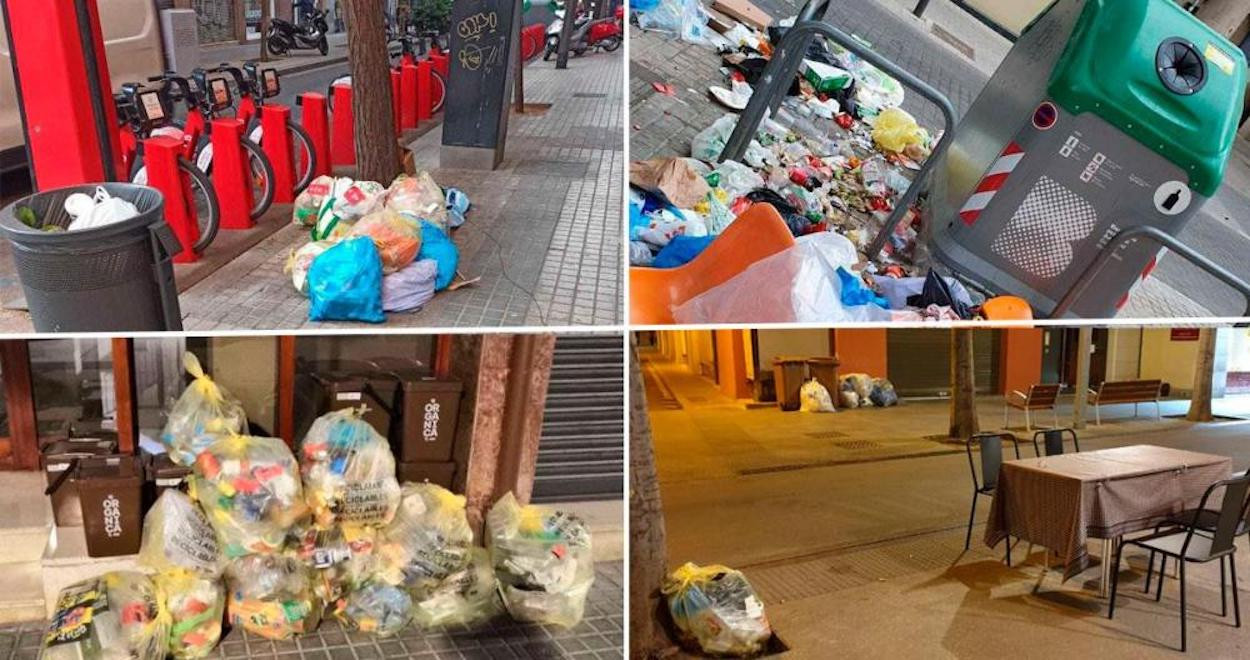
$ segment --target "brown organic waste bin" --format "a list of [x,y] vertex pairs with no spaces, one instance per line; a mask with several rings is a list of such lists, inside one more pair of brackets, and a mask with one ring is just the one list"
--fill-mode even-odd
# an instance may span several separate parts
[[92,557],[123,556],[137,553],[140,546],[142,526],[142,491],[144,480],[142,465],[136,456],[107,456],[79,460],[74,478],[80,501],[88,555]]
[[800,389],[807,378],[807,357],[779,356],[774,359],[773,366],[776,396],[779,408],[784,411],[795,411],[801,408]]
[[449,462],[452,457],[460,403],[463,387],[460,382],[419,377],[415,374],[396,371],[400,393],[398,411],[400,427],[397,441],[398,459],[404,462]]
[[840,363],[837,357],[820,356],[808,358],[807,365],[810,378],[815,378],[829,393],[835,407],[837,406],[839,388],[837,371]]
[[50,495],[56,525],[74,527],[83,525],[77,489],[72,477],[78,461],[90,457],[116,454],[116,441],[109,439],[82,438],[56,440],[43,447],[42,460],[47,486],[52,486],[63,474],[67,477]]

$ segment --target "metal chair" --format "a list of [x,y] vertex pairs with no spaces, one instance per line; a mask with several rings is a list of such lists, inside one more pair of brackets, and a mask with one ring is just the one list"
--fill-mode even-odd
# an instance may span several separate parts
[[[1240,627],[1240,609],[1235,567],[1235,537],[1240,526],[1244,523],[1250,503],[1250,475],[1243,475],[1236,478],[1220,481],[1208,487],[1192,517],[1184,529],[1172,529],[1142,538],[1124,541],[1117,550],[1112,572],[1112,589],[1108,617],[1113,619],[1119,576],[1119,565],[1125,545],[1134,545],[1161,555],[1160,576],[1155,600],[1160,601],[1167,558],[1171,557],[1178,562],[1180,590],[1181,652],[1187,649],[1186,582],[1186,563],[1204,563],[1219,560],[1223,569],[1223,561],[1227,558],[1233,589],[1233,601],[1236,627]],[[1210,534],[1199,529],[1201,515],[1211,495],[1219,488],[1224,488],[1222,503],[1216,515],[1214,528]],[[1220,592],[1226,590],[1222,579]]]
[[[965,543],[965,551],[969,550],[972,530],[975,521],[975,513],[979,497],[983,495],[993,497],[1002,463],[1002,444],[1004,440],[1009,441],[1017,459],[1021,458],[1015,434],[1004,433],[984,433],[973,435],[966,443],[966,451],[974,488],[971,508]],[[973,443],[979,444],[981,472],[979,478],[973,455]],[[1009,535],[1007,539],[1006,558],[1007,565],[1011,567],[1011,541]]]
[[[1034,434],[1032,440],[1036,456],[1041,458],[1042,454],[1039,448],[1044,447],[1046,456],[1062,455],[1064,451],[1064,434],[1070,435],[1076,452],[1080,453],[1079,441],[1076,432],[1069,428],[1058,428],[1039,431]],[[1043,444],[1039,447],[1038,437],[1044,438]]]

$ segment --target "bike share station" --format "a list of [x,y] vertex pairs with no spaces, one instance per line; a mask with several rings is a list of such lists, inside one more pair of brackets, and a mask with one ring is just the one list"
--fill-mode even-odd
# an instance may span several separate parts
[[[1220,186],[1236,137],[1246,86],[1246,60],[1236,47],[1169,0],[1118,3],[1105,0],[1059,0],[1026,29],[961,121],[957,123],[952,105],[940,92],[822,19],[829,0],[811,0],[777,46],[718,161],[741,161],[768,113],[778,110],[814,39],[827,39],[885,72],[936,106],[945,119],[944,133],[864,253],[875,262],[922,195],[920,242],[929,249],[935,269],[988,296],[983,315],[990,320],[1114,317],[1128,300],[1131,289],[1151,274],[1162,248],[1188,261],[1250,300],[1250,285],[1178,239],[1181,231]],[[733,225],[718,242],[729,242],[677,269],[632,268],[634,320],[671,323],[671,310],[728,282],[795,242],[771,204],[750,214],[752,230],[733,232]],[[724,263],[737,260],[742,269],[730,273]],[[784,241],[761,240],[760,234],[783,235]],[[714,275],[690,281],[698,273]]]
[[[25,300],[5,301],[6,309],[28,309],[36,332],[182,330],[178,295],[291,222],[290,205],[311,180],[356,162],[350,85],[333,86],[334,112],[326,95],[310,91],[298,97],[300,121],[295,122],[291,108],[265,101],[281,93],[278,71],[251,63],[194,70],[188,78],[173,73],[121,85],[121,94],[113,95],[95,0],[49,3],[38,0],[1,0],[35,193],[0,209],[0,233],[9,241]],[[447,54],[437,50],[418,62],[410,53],[391,73],[396,138],[436,118],[435,77],[446,81],[451,69]]]

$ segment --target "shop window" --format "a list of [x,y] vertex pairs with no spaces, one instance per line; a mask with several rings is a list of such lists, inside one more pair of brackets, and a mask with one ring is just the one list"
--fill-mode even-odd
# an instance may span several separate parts
[[32,378],[33,398],[39,437],[62,437],[69,434],[87,436],[116,430],[116,406],[111,341],[104,338],[30,340],[28,344]]

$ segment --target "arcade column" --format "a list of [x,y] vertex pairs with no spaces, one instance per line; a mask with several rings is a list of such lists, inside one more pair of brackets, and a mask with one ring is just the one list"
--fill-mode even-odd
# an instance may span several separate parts
[[451,59],[443,114],[441,167],[494,170],[504,156],[513,68],[513,49],[518,44],[521,19],[521,0],[458,0],[453,6],[451,17]]
[[4,21],[17,98],[35,189],[42,190],[76,184],[118,180],[122,168],[116,115],[96,0],[0,0]]

